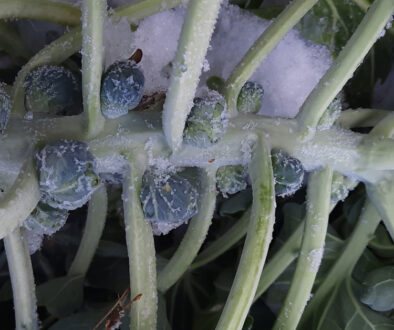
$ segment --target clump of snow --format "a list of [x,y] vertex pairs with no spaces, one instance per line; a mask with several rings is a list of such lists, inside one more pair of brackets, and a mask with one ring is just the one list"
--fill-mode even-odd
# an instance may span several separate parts
[[317,248],[319,249],[314,249],[310,251],[307,257],[307,259],[310,263],[310,271],[317,273],[318,270],[323,256],[324,249],[322,248]]

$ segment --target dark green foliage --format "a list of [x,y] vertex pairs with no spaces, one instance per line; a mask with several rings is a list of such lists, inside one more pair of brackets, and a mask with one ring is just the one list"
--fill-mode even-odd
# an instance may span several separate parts
[[237,108],[239,112],[244,113],[256,113],[260,110],[264,91],[262,87],[259,83],[248,81],[242,88],[238,96],[237,103]]
[[247,177],[247,173],[245,167],[242,165],[230,165],[228,166],[220,167],[216,174],[217,186],[221,193],[225,196],[228,194],[234,194],[240,191],[245,189],[247,185],[246,179]]

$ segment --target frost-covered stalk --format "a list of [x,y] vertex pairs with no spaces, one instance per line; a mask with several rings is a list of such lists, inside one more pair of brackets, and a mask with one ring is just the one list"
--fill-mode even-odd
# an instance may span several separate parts
[[394,1],[390,0],[376,0],[370,8],[357,29],[330,68],[322,78],[303,104],[297,116],[299,126],[299,130],[304,138],[310,138],[315,134],[316,128],[320,118],[328,106],[351,77],[355,71],[375,42],[391,17],[394,9]]
[[90,138],[95,136],[102,130],[104,123],[104,119],[101,113],[100,93],[101,79],[103,67],[104,50],[103,37],[104,20],[106,15],[106,0],[83,0],[82,30],[82,80],[83,106],[87,121],[87,134]]
[[131,329],[146,330],[156,329],[157,307],[158,301],[156,283],[156,269],[155,250],[152,231],[150,223],[145,221],[141,206],[140,197],[141,184],[144,167],[137,160],[130,157],[130,165],[129,172],[124,182],[123,189],[123,195],[126,237],[129,260],[130,282],[130,292],[132,299],[142,293],[142,297],[131,306],[130,316],[131,320],[130,325]]
[[30,256],[27,244],[23,239],[19,228],[17,228],[4,238],[4,245],[7,257],[9,271],[13,292],[13,297],[15,313],[15,328],[18,330],[33,330],[38,329],[37,310],[35,291],[35,287],[32,266]]
[[300,252],[294,276],[293,276],[290,288],[273,329],[278,330],[296,329],[310,295],[312,288],[323,254],[329,214],[332,176],[332,171],[329,167],[312,173],[309,178],[307,196],[307,212],[303,238]]
[[281,40],[287,32],[291,30],[305,14],[318,0],[293,0],[277,18],[261,35],[255,42],[237,65],[226,82],[225,93],[228,109],[232,116],[236,115],[237,111],[237,101],[238,95],[241,89],[247,81],[252,75],[262,62]]
[[158,275],[157,288],[162,292],[167,291],[183,274],[188,268],[196,256],[204,241],[211,223],[216,204],[216,168],[205,168],[202,172],[201,186],[203,190],[199,203],[199,211],[197,215],[191,219],[188,229],[182,241],[174,254],[166,266]]
[[91,263],[100,240],[104,228],[107,212],[107,194],[105,185],[103,185],[95,191],[92,195],[88,205],[88,213],[84,232],[76,255],[69,269],[68,274],[70,276],[81,275],[85,275]]
[[181,145],[186,118],[193,104],[193,100],[211,37],[219,11],[221,0],[190,0],[180,38],[176,55],[173,64],[173,69],[164,107],[163,118],[163,130],[168,144],[172,150],[177,150]]
[[269,245],[271,241],[275,214],[275,197],[273,173],[272,168],[270,150],[263,138],[260,135],[256,144],[255,154],[250,165],[249,172],[251,177],[253,192],[253,202],[250,222],[240,261],[234,281],[223,311],[216,329],[219,330],[242,329],[245,320],[253,300],[261,273],[264,265]]

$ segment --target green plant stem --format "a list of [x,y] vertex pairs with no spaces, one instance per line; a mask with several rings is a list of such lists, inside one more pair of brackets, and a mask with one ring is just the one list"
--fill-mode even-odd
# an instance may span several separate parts
[[190,265],[189,270],[193,270],[203,266],[216,258],[228,250],[246,235],[251,213],[249,208],[242,216],[230,229],[217,239],[200,253],[192,264]]
[[4,245],[7,257],[9,272],[12,286],[15,314],[15,328],[18,330],[33,330],[38,329],[37,310],[35,291],[35,287],[32,266],[29,251],[26,243],[23,239],[19,228],[17,228],[4,238]]
[[199,251],[204,241],[211,223],[216,204],[216,169],[206,168],[202,172],[201,186],[203,190],[199,204],[199,213],[191,219],[188,229],[182,241],[173,256],[164,268],[158,275],[157,286],[159,291],[164,292],[168,290],[181,277],[191,264]]
[[276,322],[273,328],[274,330],[285,329],[296,329],[310,295],[323,254],[329,216],[332,173],[330,167],[313,172],[309,177],[307,196],[307,211],[303,238],[295,272],[291,282],[291,285]]
[[292,29],[306,13],[318,0],[293,0],[277,18],[261,35],[255,42],[237,65],[226,82],[225,87],[225,96],[227,103],[228,110],[231,116],[235,116],[237,113],[237,100],[239,92],[243,86],[261,64],[261,63],[275,47],[290,29]]
[[367,200],[365,204],[357,224],[350,236],[346,241],[346,244],[341,254],[325,276],[325,278],[318,288],[308,304],[303,315],[302,324],[310,318],[316,307],[323,303],[327,296],[334,288],[337,283],[341,283],[345,278],[345,277],[350,275],[355,265],[367,246],[369,241],[373,238],[376,229],[381,219],[373,204]]
[[87,120],[87,136],[94,137],[102,130],[104,123],[104,118],[101,113],[101,109],[100,90],[104,56],[103,51],[103,37],[104,19],[106,15],[106,0],[83,0],[82,31],[82,87],[84,112]]
[[376,125],[391,112],[390,110],[376,109],[363,109],[349,109],[341,112],[341,116],[337,119],[336,124],[344,128],[348,129],[358,127],[373,127]]
[[167,142],[171,149],[176,151],[180,146],[182,142],[184,126],[188,114],[192,106],[195,93],[199,80],[205,57],[214,28],[219,11],[221,0],[190,0],[187,11],[173,64],[173,68],[169,86],[164,105],[163,118],[163,129]]
[[80,24],[81,12],[78,7],[72,5],[67,3],[51,1],[39,0],[32,1],[30,0],[2,0],[0,3],[0,19],[8,19],[21,18],[32,19],[51,22],[63,25],[75,26]]
[[105,185],[101,185],[92,195],[88,205],[88,214],[83,235],[76,254],[68,272],[68,276],[74,276],[81,275],[85,276],[92,261],[103,231],[105,224],[107,209],[107,194]]
[[135,303],[131,305],[130,320],[130,329],[147,330],[156,329],[158,300],[156,282],[156,271],[155,250],[151,225],[145,221],[139,197],[140,193],[142,177],[145,167],[143,164],[136,159],[129,157],[130,165],[127,176],[124,182],[123,189],[124,212],[126,239],[129,258],[130,284],[130,295],[133,298],[142,293],[141,298]]
[[366,12],[370,6],[371,5],[369,1],[367,0],[352,0],[353,2],[359,6],[362,10]]
[[297,116],[300,131],[303,138],[310,139],[315,133],[318,122],[327,107],[340,91],[348,80],[350,79],[355,71],[377,39],[390,18],[394,9],[394,2],[391,0],[376,0],[370,8],[357,29],[330,68],[322,78],[303,104]]
[[261,136],[259,136],[256,145],[255,154],[250,165],[249,172],[251,177],[253,193],[253,201],[251,219],[241,257],[233,284],[216,329],[242,329],[245,320],[257,288],[258,283],[265,261],[272,235],[275,215],[275,198],[273,174],[270,154],[270,150]]

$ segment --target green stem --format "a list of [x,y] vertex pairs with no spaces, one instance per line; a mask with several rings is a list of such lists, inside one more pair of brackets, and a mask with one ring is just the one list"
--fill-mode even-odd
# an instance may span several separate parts
[[337,119],[336,124],[344,128],[348,129],[358,127],[373,127],[376,125],[391,112],[390,110],[376,109],[360,109],[351,110],[353,109],[342,111],[340,117]]
[[216,169],[209,169],[207,168],[203,170],[201,186],[204,190],[200,199],[199,206],[199,212],[195,217],[191,219],[188,229],[182,241],[174,254],[168,263],[158,275],[157,286],[159,291],[164,292],[166,291],[181,277],[191,264],[199,251],[204,241],[211,223],[216,203]]
[[367,11],[371,4],[370,3],[368,0],[351,0],[356,4],[365,12],[367,12]]
[[18,330],[33,330],[38,329],[37,310],[35,291],[35,287],[32,266],[30,256],[26,242],[23,239],[19,228],[16,229],[5,237],[4,238],[4,244],[8,262],[9,273],[10,275],[13,292],[13,296],[15,313],[15,328]]
[[242,254],[234,281],[223,311],[216,329],[242,329],[245,320],[257,288],[258,283],[265,261],[268,249],[272,236],[275,214],[275,198],[273,174],[270,154],[270,150],[260,135],[256,144],[255,154],[250,166],[249,171],[251,177],[253,192],[253,201],[251,218]]
[[68,276],[74,276],[81,275],[85,276],[93,258],[101,237],[105,224],[107,209],[107,194],[105,185],[101,185],[92,195],[88,205],[88,214],[83,235],[76,254],[68,272]]
[[394,116],[391,110],[390,112],[379,121],[370,133],[376,135],[384,137],[392,137],[394,134]]
[[228,250],[245,236],[247,232],[247,229],[250,219],[251,212],[249,208],[242,216],[230,229],[217,239],[200,253],[192,264],[190,265],[189,270],[193,270],[203,266],[216,258],[224,253]]
[[132,298],[142,293],[142,297],[135,303],[131,305],[130,320],[130,329],[147,330],[156,329],[157,315],[157,306],[158,300],[156,282],[156,271],[155,250],[152,229],[150,224],[144,220],[144,217],[139,196],[144,168],[137,160],[130,157],[130,165],[129,172],[123,186],[123,195],[126,239],[129,258],[130,284],[130,294]]
[[33,1],[29,0],[2,0],[0,3],[0,19],[11,19],[20,18],[32,19],[51,22],[63,25],[75,26],[80,24],[81,12],[79,8],[67,3],[42,0],[37,0]]
[[391,0],[376,0],[370,8],[357,29],[325,75],[321,79],[318,84],[308,97],[302,106],[297,116],[300,131],[303,137],[309,139],[315,134],[317,123],[328,106],[351,77],[377,39],[390,18],[394,9],[394,2]]
[[293,0],[278,17],[261,35],[255,42],[237,65],[226,82],[225,90],[225,94],[228,110],[231,116],[235,116],[237,112],[237,107],[236,107],[238,95],[242,87],[252,75],[261,63],[282,39],[289,30],[293,28],[306,13],[318,0]]
[[312,173],[309,177],[307,196],[307,211],[303,238],[300,252],[295,272],[291,282],[291,285],[276,322],[273,329],[296,329],[310,295],[323,254],[328,222],[330,206],[330,199],[332,175],[332,171],[329,167]]
[[84,0],[83,4],[82,27],[82,87],[84,112],[87,120],[87,136],[94,137],[100,132],[104,125],[104,118],[101,113],[100,89],[103,64],[103,37],[104,19],[106,15],[106,0]]
[[176,150],[181,146],[184,127],[187,116],[191,108],[206,54],[219,11],[221,0],[190,0],[188,6],[187,12],[179,41],[176,55],[173,64],[173,69],[167,94],[163,110],[163,130],[168,144],[172,150]]

